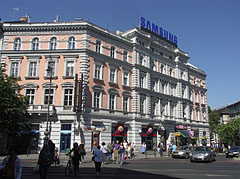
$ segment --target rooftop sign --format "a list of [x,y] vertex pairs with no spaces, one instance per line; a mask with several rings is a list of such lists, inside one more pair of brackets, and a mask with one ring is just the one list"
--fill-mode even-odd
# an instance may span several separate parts
[[155,23],[151,23],[148,19],[147,21],[144,17],[141,17],[141,19],[140,23],[141,27],[145,28],[153,32],[158,35],[159,35],[164,38],[172,42],[177,45],[178,41],[177,40],[177,36],[176,36],[159,26],[154,24]]

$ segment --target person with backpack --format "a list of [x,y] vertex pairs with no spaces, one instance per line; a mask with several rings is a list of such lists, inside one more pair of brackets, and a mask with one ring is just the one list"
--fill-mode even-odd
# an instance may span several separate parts
[[48,144],[44,144],[44,145],[41,151],[40,152],[38,160],[39,170],[40,178],[42,179],[46,179],[47,174],[48,170],[51,165],[52,161],[52,155],[49,148]]
[[9,149],[9,156],[5,158],[4,158],[3,162],[0,166],[0,170],[3,171],[4,177],[7,179],[21,179],[22,171],[22,165],[21,161],[17,156],[17,149],[13,147]]

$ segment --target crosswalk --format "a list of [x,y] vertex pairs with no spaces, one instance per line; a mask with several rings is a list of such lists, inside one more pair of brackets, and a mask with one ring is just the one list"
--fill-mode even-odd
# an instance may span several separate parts
[[[47,177],[47,179],[53,179],[72,178],[70,179],[79,178],[85,178],[87,179],[96,178],[96,173],[95,169],[94,164],[90,162],[91,163],[85,164],[81,164],[80,167],[79,172],[76,176],[73,174],[68,175],[70,176],[65,176],[65,167],[66,166],[62,165],[56,167],[50,168]],[[102,166],[102,169],[101,178],[114,178],[114,177],[118,171],[120,165],[110,164],[106,164]],[[39,174],[33,174],[33,167],[23,167],[22,179],[40,179]]]

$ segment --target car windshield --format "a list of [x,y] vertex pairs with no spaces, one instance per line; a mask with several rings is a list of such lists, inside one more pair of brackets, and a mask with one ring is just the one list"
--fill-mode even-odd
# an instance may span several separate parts
[[240,150],[240,147],[231,147],[231,150]]
[[193,150],[196,151],[210,151],[210,148],[206,147],[197,147]]

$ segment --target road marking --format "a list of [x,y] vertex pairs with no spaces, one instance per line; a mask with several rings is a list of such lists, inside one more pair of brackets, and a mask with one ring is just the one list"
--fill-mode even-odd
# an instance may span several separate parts
[[230,175],[225,175],[213,174],[205,174],[208,176],[221,177],[230,177]]

